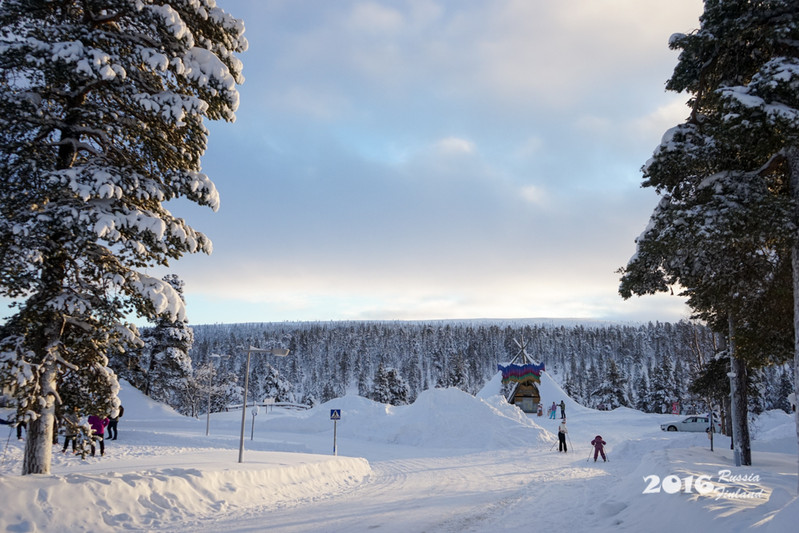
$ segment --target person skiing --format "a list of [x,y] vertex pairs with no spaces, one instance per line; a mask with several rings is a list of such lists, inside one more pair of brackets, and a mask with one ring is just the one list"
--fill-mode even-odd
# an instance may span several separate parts
[[606,443],[599,434],[591,441],[591,445],[594,446],[594,462],[596,462],[599,454],[601,454],[603,461],[607,462],[607,459],[603,447]]
[[567,453],[567,447],[566,440],[568,431],[566,426],[566,422],[565,418],[564,418],[558,428],[559,452]]
[[552,405],[550,409],[550,414],[549,418],[552,419],[556,419],[557,406],[556,402],[553,401]]
[[565,406],[566,408],[565,402],[563,399],[560,403],[561,413],[561,417],[564,422],[566,418],[565,413]]

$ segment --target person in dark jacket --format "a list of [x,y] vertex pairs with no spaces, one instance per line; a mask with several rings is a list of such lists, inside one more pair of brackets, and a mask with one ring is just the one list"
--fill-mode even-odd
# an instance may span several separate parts
[[64,414],[63,419],[65,426],[65,438],[62,452],[66,454],[70,440],[72,443],[72,449],[73,453],[76,453],[76,443],[80,428],[80,417],[78,407],[73,407],[72,411]]
[[594,461],[596,462],[599,454],[601,454],[603,461],[607,461],[605,453],[603,448],[606,443],[599,434],[591,441],[591,445],[594,446]]
[[118,432],[117,427],[119,419],[123,416],[124,411],[124,407],[120,405],[116,416],[109,417],[108,432],[109,438],[112,440],[117,440]]
[[558,428],[559,450],[557,451],[567,453],[567,447],[566,440],[568,431],[566,425],[565,419],[564,418]]
[[566,419],[565,410],[566,405],[564,400],[563,399],[560,403],[561,415],[562,420],[564,420]]

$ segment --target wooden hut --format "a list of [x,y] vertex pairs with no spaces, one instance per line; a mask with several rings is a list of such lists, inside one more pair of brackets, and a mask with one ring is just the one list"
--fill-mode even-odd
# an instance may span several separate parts
[[509,403],[518,406],[524,413],[537,413],[541,399],[538,387],[540,380],[540,375],[545,369],[543,364],[535,362],[526,352],[524,344],[514,339],[514,341],[520,349],[508,366],[498,365],[498,369],[503,373],[502,381],[503,385],[509,385],[506,398]]
[[516,383],[511,392],[511,396],[508,402],[517,406],[526,413],[537,413],[541,398],[536,383],[532,381],[527,381],[523,383]]

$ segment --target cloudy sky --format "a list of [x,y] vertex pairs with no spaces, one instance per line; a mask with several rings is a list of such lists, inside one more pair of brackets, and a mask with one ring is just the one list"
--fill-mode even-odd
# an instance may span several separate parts
[[212,137],[202,166],[219,188],[223,204],[218,212],[176,204],[173,210],[214,240],[214,254],[183,258],[169,269],[185,280],[189,319],[193,324],[298,320],[576,317],[621,320],[678,320],[689,315],[678,296],[620,299],[616,269],[626,264],[657,200],[653,191],[641,188],[640,170],[666,130],[687,117],[686,97],[663,90],[678,57],[667,45],[670,34],[697,29],[702,0],[399,0],[395,1],[217,0],[221,7],[244,21],[250,50],[241,55],[247,82],[240,87],[241,103],[235,124],[209,124]]

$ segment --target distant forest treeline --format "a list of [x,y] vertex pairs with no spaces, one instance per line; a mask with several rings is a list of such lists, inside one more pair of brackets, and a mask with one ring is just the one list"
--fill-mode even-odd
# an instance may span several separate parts
[[[703,396],[689,393],[689,387],[703,366],[719,351],[718,340],[707,327],[686,321],[676,323],[620,324],[599,322],[435,321],[431,322],[338,322],[264,323],[194,326],[194,343],[190,352],[193,368],[214,364],[220,375],[242,382],[247,345],[265,348],[280,347],[291,349],[288,357],[253,355],[251,365],[250,398],[261,399],[278,391],[282,399],[314,405],[351,392],[376,399],[390,398],[382,389],[387,386],[405,387],[398,403],[412,402],[421,391],[434,387],[455,386],[474,394],[497,372],[497,364],[509,362],[519,350],[514,340],[525,342],[527,354],[545,364],[570,396],[585,406],[611,408],[622,405],[650,412],[667,412],[675,400],[680,403],[682,412],[706,408]],[[771,367],[752,373],[753,383],[750,402],[754,411],[775,408],[787,409],[786,398],[791,386],[791,375],[784,367]],[[386,375],[391,370],[394,385],[385,385]],[[231,358],[214,358],[211,354],[227,355]]]

